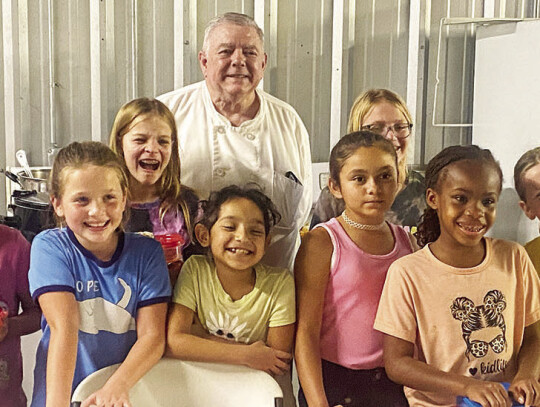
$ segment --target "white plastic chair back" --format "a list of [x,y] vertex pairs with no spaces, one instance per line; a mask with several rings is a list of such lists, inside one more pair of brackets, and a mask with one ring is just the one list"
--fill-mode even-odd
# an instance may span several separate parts
[[[190,362],[167,358],[163,358],[143,377],[136,384],[130,391],[130,401],[134,407],[211,407],[215,406],[224,407],[283,407],[283,393],[276,381],[267,373],[242,366],[197,362]],[[72,407],[76,406],[94,392],[103,386],[110,376],[115,372],[119,365],[113,365],[95,372],[83,380],[76,389],[72,397]]]

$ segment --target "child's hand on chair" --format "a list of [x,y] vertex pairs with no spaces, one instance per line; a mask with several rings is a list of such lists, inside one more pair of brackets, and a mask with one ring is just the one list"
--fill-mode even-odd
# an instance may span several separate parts
[[506,390],[501,383],[471,379],[465,388],[465,395],[471,400],[481,404],[483,406],[499,406],[504,407],[511,406],[510,398]]
[[88,397],[81,405],[81,407],[100,407],[104,406],[133,407],[129,400],[129,396],[127,391],[118,391],[118,389],[114,389],[110,388],[106,385],[105,386]]
[[290,361],[292,358],[292,354],[272,348],[268,346],[262,341],[258,341],[245,347],[245,364],[253,369],[262,370],[270,374],[281,375],[290,370]]
[[526,379],[519,379],[516,377],[509,388],[509,392],[512,396],[517,402],[526,406],[540,406],[540,384],[538,380],[530,378]]

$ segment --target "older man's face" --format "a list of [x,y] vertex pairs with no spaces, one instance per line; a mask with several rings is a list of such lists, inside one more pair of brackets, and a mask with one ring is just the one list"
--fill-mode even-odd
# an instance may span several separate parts
[[207,49],[200,52],[199,57],[200,65],[211,94],[226,97],[241,97],[252,94],[263,76],[266,65],[266,55],[263,50],[263,45],[254,28],[232,24],[224,23],[214,28],[209,35]]

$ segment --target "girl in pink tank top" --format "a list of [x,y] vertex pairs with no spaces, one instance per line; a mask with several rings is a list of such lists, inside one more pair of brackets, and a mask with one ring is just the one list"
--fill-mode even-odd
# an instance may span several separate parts
[[[365,130],[345,135],[331,151],[329,188],[333,195],[344,200],[346,209],[340,216],[320,225],[305,236],[296,259],[295,270],[298,308],[296,350],[296,362],[301,388],[299,395],[300,406],[407,406],[402,387],[390,381],[384,371],[382,355],[382,334],[372,328],[387,271],[393,261],[416,250],[409,235],[402,227],[385,222],[385,213],[389,210],[400,187],[396,152],[391,140]],[[400,121],[387,128],[386,134],[395,138],[400,136]]]

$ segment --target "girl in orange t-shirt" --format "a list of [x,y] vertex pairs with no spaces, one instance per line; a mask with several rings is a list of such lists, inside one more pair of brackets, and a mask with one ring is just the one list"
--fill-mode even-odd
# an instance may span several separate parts
[[[540,406],[540,318],[538,294],[539,282],[533,267],[522,248],[516,244],[483,236],[495,222],[496,207],[502,186],[502,172],[490,151],[474,146],[452,146],[443,150],[430,161],[426,170],[426,200],[428,205],[416,234],[418,242],[423,249],[394,263],[388,274],[374,327],[384,333],[384,358],[387,373],[391,379],[406,386],[406,393],[412,406],[453,406],[457,396],[464,396],[486,407],[507,407],[511,405],[510,395],[522,405]],[[511,381],[508,393],[502,384],[489,380],[500,376]],[[444,321],[453,321],[449,329]],[[444,343],[451,336],[454,343]],[[458,351],[460,360],[453,358]],[[507,360],[500,358],[509,353]]]

